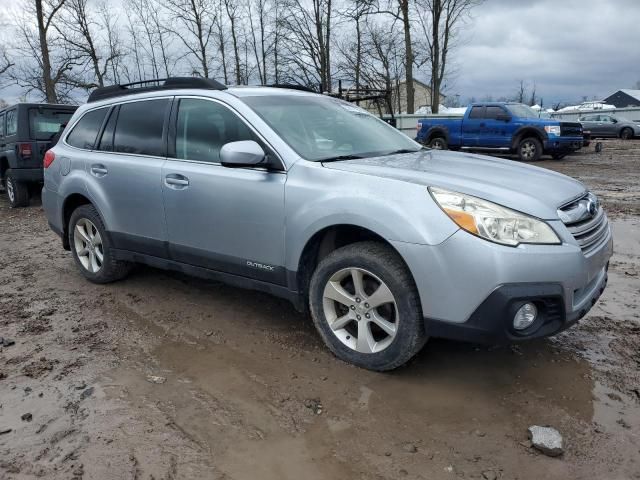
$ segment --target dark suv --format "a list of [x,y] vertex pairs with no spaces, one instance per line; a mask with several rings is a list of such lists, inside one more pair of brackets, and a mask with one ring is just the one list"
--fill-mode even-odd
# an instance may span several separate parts
[[29,205],[30,193],[34,185],[38,187],[43,183],[43,161],[44,153],[54,144],[57,137],[76,110],[78,106],[24,103],[20,103],[0,110],[0,181],[7,194],[10,206],[14,208]]

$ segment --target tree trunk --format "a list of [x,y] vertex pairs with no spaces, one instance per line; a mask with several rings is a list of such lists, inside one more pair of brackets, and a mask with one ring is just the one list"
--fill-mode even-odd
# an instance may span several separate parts
[[433,9],[432,13],[433,17],[432,24],[432,46],[431,91],[431,107],[432,113],[436,114],[439,112],[440,94],[440,84],[441,80],[440,75],[440,23],[442,12],[442,0],[433,0]]
[[51,77],[51,68],[50,55],[47,38],[47,30],[46,30],[42,4],[42,0],[35,0],[36,6],[38,28],[40,48],[42,57],[42,77],[46,99],[47,103],[59,103],[54,81]]
[[406,97],[407,109],[406,113],[410,114],[414,113],[414,91],[413,68],[413,57],[410,26],[409,9],[409,0],[399,0],[404,28],[405,52],[406,55],[405,62]]

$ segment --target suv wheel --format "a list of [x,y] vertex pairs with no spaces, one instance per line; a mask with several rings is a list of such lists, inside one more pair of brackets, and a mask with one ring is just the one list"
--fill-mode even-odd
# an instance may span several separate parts
[[538,139],[533,137],[527,137],[520,141],[518,148],[518,154],[521,161],[531,162],[539,160],[542,154],[542,145]]
[[130,263],[115,260],[109,242],[103,222],[95,208],[91,205],[83,205],[76,209],[71,216],[68,229],[69,241],[73,257],[85,278],[92,282],[101,284],[115,281],[124,278],[129,272],[131,268]]
[[22,182],[17,181],[12,174],[12,170],[8,170],[5,175],[5,189],[11,208],[15,208],[24,207],[29,205],[29,194],[28,185]]
[[622,130],[620,135],[621,139],[626,140],[632,139],[634,135],[634,133],[632,129],[627,127]]
[[310,308],[314,323],[327,346],[340,359],[364,368],[377,371],[391,370],[404,364],[420,350],[427,339],[417,290],[408,269],[396,252],[384,245],[374,242],[360,242],[343,247],[333,252],[320,262],[311,279],[309,295]]

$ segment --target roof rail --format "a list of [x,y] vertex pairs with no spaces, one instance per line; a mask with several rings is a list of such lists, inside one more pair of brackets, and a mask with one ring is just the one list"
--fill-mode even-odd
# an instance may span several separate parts
[[224,90],[228,88],[225,85],[215,80],[201,77],[170,77],[168,78],[147,80],[119,85],[115,85],[97,88],[91,92],[87,101],[88,103],[120,96],[138,93],[157,91],[172,89],[189,89],[193,88],[215,90]]
[[266,86],[273,88],[280,88],[287,89],[296,90],[314,93],[318,93],[317,91],[309,87],[297,84],[281,84],[277,83],[275,84],[271,84]]

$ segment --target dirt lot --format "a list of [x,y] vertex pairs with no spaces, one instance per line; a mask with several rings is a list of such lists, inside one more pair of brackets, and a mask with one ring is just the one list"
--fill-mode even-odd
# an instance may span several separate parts
[[[543,161],[539,165],[579,177],[600,195],[612,216],[616,243],[608,290],[590,314],[578,325],[558,337],[514,347],[492,348],[433,340],[409,366],[388,374],[370,373],[339,362],[323,347],[311,324],[283,300],[147,268],[139,268],[127,281],[98,287],[83,280],[55,235],[48,229],[40,206],[10,211],[4,196],[0,197],[0,336],[16,340],[15,345],[0,347],[0,433],[0,478],[97,479],[443,479],[458,478],[503,479],[640,479],[640,142],[610,141],[600,155],[589,150],[561,161]],[[528,443],[527,428],[534,424],[555,426],[563,435],[567,449],[562,457],[551,458],[538,453]]]

